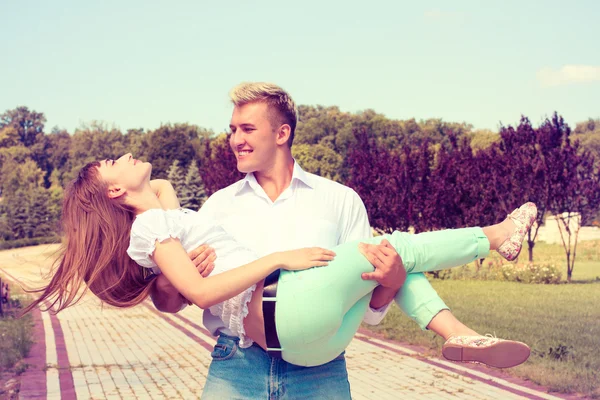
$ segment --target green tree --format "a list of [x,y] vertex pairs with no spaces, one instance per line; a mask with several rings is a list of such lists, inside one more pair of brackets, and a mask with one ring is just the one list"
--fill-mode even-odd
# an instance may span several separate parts
[[138,129],[128,129],[126,134],[124,135],[123,142],[126,152],[131,152],[136,159],[147,159],[147,152],[146,148],[147,142],[147,136],[142,127]]
[[174,188],[178,196],[181,197],[183,189],[186,183],[186,176],[183,171],[179,164],[179,160],[175,160],[171,165],[168,171],[168,176],[167,178],[170,182]]
[[22,163],[10,158],[2,167],[2,193],[5,195],[16,192],[21,189],[28,191],[43,186],[44,173],[33,160],[27,160]]
[[28,191],[26,201],[27,205],[26,210],[27,214],[27,218],[25,222],[25,231],[28,238],[47,236],[53,232],[53,222],[49,207],[49,190],[39,187]]
[[164,125],[148,134],[147,139],[146,156],[148,161],[152,163],[153,167],[153,176],[156,178],[167,178],[168,171],[169,167],[175,160],[179,160],[181,168],[187,169],[195,154],[190,137],[197,135],[197,127],[185,124],[178,124],[170,125]]
[[0,130],[7,127],[11,127],[17,131],[20,144],[31,150],[31,157],[44,171],[48,170],[47,166],[48,148],[47,138],[44,134],[44,125],[46,121],[44,114],[31,110],[26,107],[21,106],[13,110],[7,110],[4,114],[0,115]]
[[10,192],[3,196],[2,204],[2,213],[6,219],[6,224],[9,230],[8,232],[5,232],[3,236],[10,240],[17,239],[27,238],[29,233],[28,222],[28,205],[26,201],[27,197],[26,198],[27,190],[20,189],[14,192]]
[[469,135],[471,148],[476,152],[480,150],[486,149],[490,147],[494,143],[498,143],[501,139],[500,135],[489,130],[476,130]]
[[300,165],[303,168],[307,171],[326,178],[338,181],[340,181],[340,173],[343,163],[342,157],[330,148],[322,144],[316,144],[312,145],[308,144],[299,144],[292,147],[292,153],[294,157]]
[[19,138],[19,134],[16,128],[10,125],[0,128],[0,148],[4,148],[16,146],[22,144]]
[[71,150],[72,138],[66,130],[60,130],[55,128],[51,133],[47,135],[47,146],[48,150],[47,163],[47,184],[52,185],[52,178],[53,174],[61,184],[65,183],[63,179],[64,174],[68,173],[70,154]]
[[237,170],[237,161],[229,145],[227,134],[222,134],[205,143],[204,149],[200,164],[200,170],[203,182],[209,195],[235,182],[245,176]]
[[65,168],[68,172],[63,173],[63,182],[69,181],[74,178],[79,170],[89,162],[118,157],[126,153],[126,149],[123,136],[121,132],[115,128],[110,128],[105,124],[97,122],[92,122],[91,124],[80,127],[72,136],[68,163]]
[[24,146],[29,147],[33,146],[36,142],[40,141],[40,137],[43,137],[44,133],[43,132],[46,119],[43,113],[39,113],[34,111],[30,111],[27,107],[21,106],[13,110],[8,110],[0,116],[0,129],[9,126],[14,127],[17,131],[20,141]]
[[185,179],[185,184],[181,192],[181,207],[198,210],[207,199],[207,194],[202,179],[200,175],[198,165],[194,159],[190,164]]

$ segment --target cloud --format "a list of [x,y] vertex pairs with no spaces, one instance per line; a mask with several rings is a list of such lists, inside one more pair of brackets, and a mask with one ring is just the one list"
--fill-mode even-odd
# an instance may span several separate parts
[[446,11],[438,9],[433,9],[425,11],[424,16],[426,20],[433,21],[455,21],[464,19],[465,14],[461,12],[450,11]]
[[566,65],[557,70],[547,67],[540,69],[536,74],[538,80],[542,87],[547,87],[577,83],[600,81],[600,66],[586,65]]

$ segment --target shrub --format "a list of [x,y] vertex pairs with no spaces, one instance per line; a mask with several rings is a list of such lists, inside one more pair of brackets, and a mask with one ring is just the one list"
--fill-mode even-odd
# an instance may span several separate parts
[[57,236],[45,236],[43,237],[29,238],[6,241],[0,241],[0,250],[4,250],[23,247],[32,246],[43,244],[60,243],[61,239]]
[[0,319],[0,370],[6,368],[10,368],[16,363],[27,355],[33,343],[32,336],[32,323],[30,314],[22,318],[16,319],[9,317]]
[[451,269],[436,272],[431,274],[434,278],[444,280],[448,279],[457,280],[491,280],[508,281],[538,284],[556,284],[561,282],[562,275],[556,265],[548,263],[508,263],[503,260],[493,259],[485,261],[484,265],[478,264],[474,266],[468,265]]
[[502,275],[506,281],[512,281],[528,283],[547,284],[558,284],[561,280],[562,274],[554,264],[541,264],[531,263],[518,264],[512,264],[508,263],[501,266]]

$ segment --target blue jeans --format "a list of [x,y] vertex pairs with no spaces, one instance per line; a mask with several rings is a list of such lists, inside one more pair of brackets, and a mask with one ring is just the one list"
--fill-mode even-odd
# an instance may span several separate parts
[[314,367],[302,367],[290,364],[280,359],[271,358],[266,352],[256,345],[243,349],[239,347],[239,338],[221,334],[218,339],[211,355],[213,359],[211,363],[202,396],[202,400],[228,399],[226,400],[241,399],[289,400],[296,399],[350,399],[350,387],[343,353],[335,359],[326,364]]

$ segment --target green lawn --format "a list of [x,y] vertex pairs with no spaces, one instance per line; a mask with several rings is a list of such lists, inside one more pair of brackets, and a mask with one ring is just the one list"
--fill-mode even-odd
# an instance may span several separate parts
[[[432,280],[432,284],[460,320],[482,334],[488,333],[495,334],[499,337],[519,340],[529,344],[533,352],[527,363],[508,371],[515,375],[526,378],[560,392],[578,392],[589,396],[600,397],[600,260],[598,256],[600,241],[581,244],[581,261],[576,263],[571,284],[541,285],[496,281],[466,280]],[[367,328],[384,333],[387,337],[425,346],[438,354],[444,341],[429,332],[423,332],[394,306],[381,325]],[[541,243],[536,246],[534,254],[536,260],[560,263],[560,247]]]

